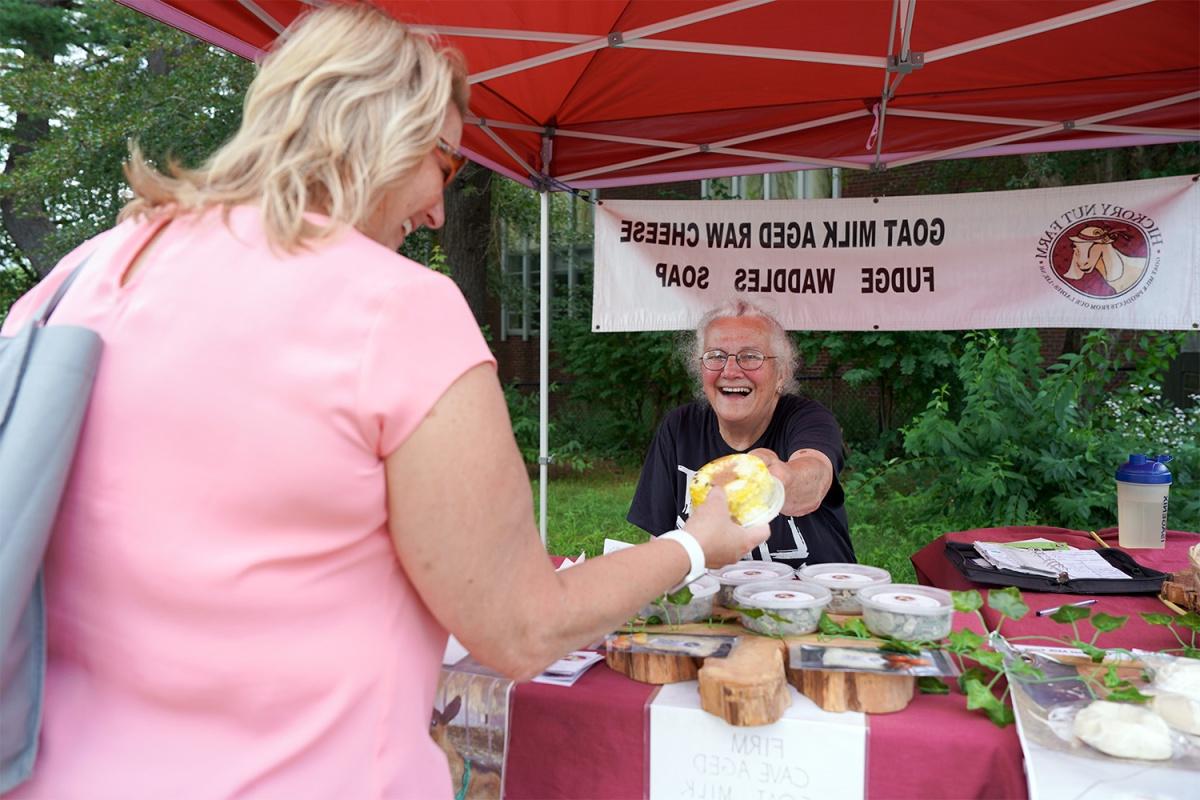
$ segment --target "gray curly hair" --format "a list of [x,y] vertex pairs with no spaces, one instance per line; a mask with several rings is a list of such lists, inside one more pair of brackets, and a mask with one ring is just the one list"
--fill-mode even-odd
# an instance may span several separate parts
[[743,317],[762,319],[766,322],[770,333],[772,354],[778,359],[778,368],[781,379],[780,394],[798,394],[799,386],[795,376],[799,365],[798,353],[790,337],[774,316],[762,308],[746,300],[739,299],[725,302],[706,313],[699,322],[695,331],[682,335],[678,352],[694,382],[695,391],[699,398],[704,399],[701,356],[704,351],[705,336],[710,325],[720,319]]

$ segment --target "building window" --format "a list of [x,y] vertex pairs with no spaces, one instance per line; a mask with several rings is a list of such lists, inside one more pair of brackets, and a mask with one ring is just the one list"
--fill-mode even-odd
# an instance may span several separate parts
[[[517,233],[507,230],[508,226],[501,219],[501,342],[518,336],[525,341],[539,333],[540,277],[540,247],[536,234],[525,231]],[[576,314],[576,295],[585,288],[593,263],[592,230],[592,206],[570,195],[553,195],[551,199],[552,233],[550,256],[552,307],[555,300],[562,300],[568,315]]]

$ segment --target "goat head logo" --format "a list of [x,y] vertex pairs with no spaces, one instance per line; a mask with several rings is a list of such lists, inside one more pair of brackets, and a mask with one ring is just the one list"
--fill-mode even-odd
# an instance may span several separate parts
[[1063,230],[1052,244],[1050,255],[1054,273],[1064,285],[1084,296],[1095,298],[1110,298],[1124,295],[1136,286],[1146,274],[1150,244],[1141,228],[1120,220],[1108,218],[1089,218],[1078,222]]

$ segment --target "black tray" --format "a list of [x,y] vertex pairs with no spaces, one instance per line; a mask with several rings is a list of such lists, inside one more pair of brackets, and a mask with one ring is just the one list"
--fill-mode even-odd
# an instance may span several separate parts
[[946,542],[945,555],[952,565],[969,580],[978,583],[1017,587],[1023,590],[1072,594],[1114,594],[1121,595],[1144,594],[1157,594],[1168,574],[1142,566],[1124,551],[1115,548],[1099,549],[1095,551],[1115,568],[1128,575],[1131,579],[1080,579],[1060,581],[1048,576],[1038,576],[995,567],[989,564],[981,567],[975,560],[984,561],[972,544],[961,542]]

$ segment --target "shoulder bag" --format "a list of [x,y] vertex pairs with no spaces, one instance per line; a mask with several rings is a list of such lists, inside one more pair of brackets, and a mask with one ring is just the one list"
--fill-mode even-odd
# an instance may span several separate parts
[[100,357],[102,340],[94,331],[74,326],[50,326],[46,324],[62,297],[85,265],[87,258],[65,280],[37,314],[15,336],[0,338],[0,795],[29,778],[36,757],[40,725],[45,664],[45,614],[41,567],[73,458]]

